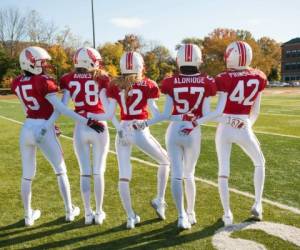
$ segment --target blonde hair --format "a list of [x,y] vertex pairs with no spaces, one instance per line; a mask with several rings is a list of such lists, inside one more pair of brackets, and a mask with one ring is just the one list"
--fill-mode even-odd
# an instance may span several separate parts
[[143,79],[142,75],[133,73],[135,74],[122,74],[121,76],[114,78],[111,82],[111,84],[116,85],[119,89],[124,90],[125,90],[125,100],[127,99],[128,95],[128,93],[134,83],[139,82]]

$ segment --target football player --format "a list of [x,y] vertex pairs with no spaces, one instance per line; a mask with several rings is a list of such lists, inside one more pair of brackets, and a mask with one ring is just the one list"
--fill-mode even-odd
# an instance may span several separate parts
[[254,217],[260,220],[262,219],[262,198],[265,175],[265,160],[258,141],[252,129],[252,127],[259,115],[261,98],[262,93],[267,83],[267,79],[264,73],[257,69],[250,68],[252,57],[252,49],[246,42],[240,41],[231,43],[227,48],[224,57],[226,64],[227,70],[219,74],[216,78],[217,91],[220,95],[218,104],[216,110],[206,116],[194,122],[197,124],[201,124],[209,120],[216,118],[220,123],[217,128],[216,137],[216,148],[218,157],[219,171],[219,177],[218,181],[220,197],[224,211],[223,219],[225,226],[233,224],[233,217],[229,203],[229,197],[228,180],[230,172],[230,159],[232,144],[237,143],[251,159],[255,167],[254,172],[255,204],[252,207],[251,212]]
[[[103,127],[96,121],[87,119],[79,115],[68,109],[57,99],[56,95],[58,88],[54,80],[44,73],[48,65],[46,61],[51,59],[47,51],[39,47],[28,47],[22,51],[19,58],[21,67],[23,74],[14,79],[11,89],[18,96],[26,114],[26,119],[22,128],[20,138],[20,146],[22,161],[22,171],[21,192],[25,213],[25,226],[32,226],[35,220],[39,218],[41,213],[40,210],[33,210],[31,207],[31,186],[36,170],[36,148],[39,147],[53,168],[56,174],[61,194],[64,201],[66,212],[66,221],[73,221],[75,217],[79,215],[80,211],[78,207],[72,205],[69,181],[61,147],[59,142],[56,136],[53,122],[57,117],[60,112],[84,124],[86,124],[99,132]],[[58,112],[53,112],[55,108]],[[40,140],[42,135],[43,140]]]
[[[104,192],[104,174],[106,166],[106,162],[109,146],[109,135],[106,122],[103,122],[105,128],[102,133],[97,133],[84,124],[77,121],[74,132],[74,150],[80,166],[80,181],[81,193],[84,204],[85,212],[85,224],[92,224],[94,220],[96,224],[102,224],[106,216],[102,208]],[[100,68],[102,60],[98,51],[92,48],[84,47],[78,49],[75,54],[73,59],[75,71],[64,75],[60,81],[60,86],[63,91],[63,101],[66,106],[70,98],[72,98],[76,112],[85,118],[89,112],[97,114],[105,112],[103,106],[99,98],[106,100],[106,93],[109,82],[109,78]],[[94,190],[96,205],[96,210],[94,214],[90,204],[91,182],[92,174],[94,179]],[[91,150],[93,159],[92,163],[93,169],[91,168],[90,155]]]
[[[172,76],[163,80],[161,88],[162,93],[166,94],[166,101],[163,113],[160,118],[147,121],[147,125],[155,124],[160,119],[168,119],[172,120],[167,130],[166,137],[166,142],[168,155],[171,162],[171,174],[172,192],[178,212],[178,227],[182,229],[189,229],[192,225],[196,223],[195,206],[196,189],[194,176],[196,164],[200,153],[201,139],[201,134],[200,127],[193,129],[192,120],[201,117],[209,112],[210,101],[210,97],[215,95],[216,89],[214,79],[198,71],[202,61],[201,49],[197,45],[191,44],[185,44],[180,47],[177,53],[177,63],[180,73]],[[183,182],[184,181],[185,194],[187,203],[187,211],[184,207]]]
[[159,163],[157,179],[157,197],[151,201],[152,206],[156,211],[158,215],[161,219],[165,219],[165,192],[168,178],[169,168],[169,160],[166,152],[155,138],[150,133],[149,128],[142,130],[135,130],[131,127],[135,121],[142,121],[148,119],[148,111],[148,106],[153,116],[160,114],[154,100],[159,97],[159,89],[156,83],[143,75],[144,67],[143,57],[137,52],[125,52],[120,59],[120,66],[122,75],[112,81],[108,90],[107,94],[109,101],[109,107],[105,115],[99,115],[91,114],[90,117],[101,120],[111,118],[115,112],[116,104],[120,105],[121,113],[121,121],[120,125],[116,127],[119,132],[116,138],[116,147],[119,169],[119,190],[123,206],[128,216],[127,224],[127,228],[132,229],[136,224],[140,222],[140,217],[134,211],[131,204],[131,199],[129,185],[132,171],[130,161],[132,146],[135,145]]

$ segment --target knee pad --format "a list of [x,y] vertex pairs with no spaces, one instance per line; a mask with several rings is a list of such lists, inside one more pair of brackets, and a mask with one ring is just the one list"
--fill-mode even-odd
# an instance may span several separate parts
[[171,170],[170,169],[170,164],[160,164],[159,167],[159,169],[165,169],[167,171]]
[[80,175],[83,176],[91,176],[93,174],[91,168],[90,167],[84,168],[86,167],[80,167]]
[[94,167],[93,170],[93,175],[104,175],[105,171],[105,168],[103,167],[102,167],[95,169]]
[[55,166],[55,174],[58,175],[66,174],[67,172],[66,166],[64,161],[63,161],[57,166]]
[[230,173],[230,166],[226,164],[221,164],[220,166],[219,164],[218,176],[224,176],[229,177]]
[[195,178],[193,174],[185,174],[184,177],[185,180],[194,180]]
[[182,180],[183,178],[183,174],[181,173],[177,173],[171,172],[171,177],[172,181],[174,179]]

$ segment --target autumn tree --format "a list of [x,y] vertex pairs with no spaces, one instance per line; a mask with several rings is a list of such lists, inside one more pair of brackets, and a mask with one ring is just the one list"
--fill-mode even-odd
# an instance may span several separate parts
[[118,43],[106,43],[98,48],[102,57],[103,62],[106,69],[111,76],[115,76],[119,74],[120,73],[119,62],[122,55],[124,51],[123,46],[121,43],[117,42]]
[[178,45],[176,45],[176,50],[178,50],[179,49],[182,43],[183,44],[194,44],[198,46],[200,48],[202,48],[203,42],[203,40],[199,38],[195,37],[187,37],[189,38],[184,38],[181,42],[181,44],[176,44]]
[[71,70],[72,66],[70,63],[70,61],[63,47],[57,44],[55,45],[53,45],[48,48],[48,51],[52,58],[52,63],[56,70],[55,74],[58,79],[65,73]]
[[170,75],[176,68],[175,60],[172,57],[169,51],[165,46],[159,45],[152,50],[146,53],[144,57],[145,64],[146,70],[146,75],[150,78],[154,80],[159,82],[160,81],[168,75]]
[[269,80],[279,80],[280,78],[280,70],[281,54],[281,50],[280,43],[278,43],[273,39],[266,37],[261,37],[257,42],[258,45],[260,49],[260,63],[258,66],[268,77]]

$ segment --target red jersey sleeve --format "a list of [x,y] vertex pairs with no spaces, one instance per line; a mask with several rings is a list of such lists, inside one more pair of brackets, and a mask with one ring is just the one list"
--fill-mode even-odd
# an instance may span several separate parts
[[262,72],[260,72],[260,78],[261,78],[259,86],[259,90],[260,92],[264,90],[266,86],[268,81],[266,75]]
[[40,85],[40,89],[39,90],[42,95],[42,96],[46,96],[47,94],[54,93],[58,92],[58,87],[55,81],[54,80],[54,79],[47,77],[43,77]]
[[104,88],[108,90],[109,88],[110,78],[107,76],[103,76],[98,79],[97,80],[97,81],[99,85],[100,89]]
[[214,79],[210,77],[208,77],[208,80],[206,84],[205,95],[206,97],[215,96],[217,91],[217,88],[216,83]]
[[170,78],[166,78],[162,81],[161,88],[161,92],[170,96],[172,96],[172,92],[170,84]]
[[65,90],[63,89],[68,90],[68,82],[67,75],[63,75],[60,80],[60,89]]
[[116,91],[117,93],[118,91],[117,92],[118,88],[117,86],[113,84],[109,84],[108,88],[107,89],[107,97],[110,98],[117,99],[116,95]]
[[160,94],[159,88],[158,87],[156,83],[151,81],[150,82],[149,87],[147,95],[148,95],[148,99],[155,99],[159,98]]
[[228,81],[224,74],[220,74],[215,78],[216,90],[218,91],[227,92],[228,88],[227,86],[228,82]]

